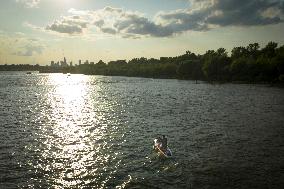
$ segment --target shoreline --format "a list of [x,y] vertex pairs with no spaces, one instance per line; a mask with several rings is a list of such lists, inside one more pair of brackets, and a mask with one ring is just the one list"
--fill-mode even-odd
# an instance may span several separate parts
[[[279,82],[281,81],[276,82],[260,81],[259,82],[253,81],[216,81],[218,80],[213,81],[198,79],[198,80],[187,78],[169,77],[163,76],[165,77],[153,77],[139,76],[119,75],[98,74],[90,74],[74,72],[68,72],[68,74],[64,72],[48,72],[36,70],[12,70],[6,71],[0,70],[0,74],[2,72],[10,73],[8,72],[22,72],[28,75],[33,75],[34,73],[39,74],[60,74],[64,75],[75,74],[79,74],[93,76],[93,75],[98,76],[110,76],[127,77],[132,78],[130,77],[137,78],[141,78],[160,79],[174,79],[182,81],[192,81],[196,83],[196,84],[200,84],[200,82],[214,85],[231,84],[237,84],[256,85],[266,85],[269,87],[275,87],[284,88],[284,82]],[[27,72],[31,72],[31,74],[27,74]]]

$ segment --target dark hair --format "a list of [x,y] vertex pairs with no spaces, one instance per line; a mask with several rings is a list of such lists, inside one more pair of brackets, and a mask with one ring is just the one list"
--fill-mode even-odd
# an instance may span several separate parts
[[163,136],[164,139],[165,137],[165,135],[161,135]]

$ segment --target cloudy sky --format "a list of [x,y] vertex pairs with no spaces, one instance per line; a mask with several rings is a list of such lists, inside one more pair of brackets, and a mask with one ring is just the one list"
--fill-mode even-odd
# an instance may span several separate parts
[[253,42],[258,42],[263,47],[268,41],[274,41],[282,45],[284,44],[284,0],[0,0],[0,64],[27,64],[50,64],[51,60],[59,60],[66,56],[67,60],[77,63],[79,59],[92,61],[96,62],[101,59],[105,61],[120,59],[130,59],[136,57],[148,57],[175,56],[183,54],[187,50],[200,54],[210,49],[225,48],[229,51],[235,46],[245,46]]

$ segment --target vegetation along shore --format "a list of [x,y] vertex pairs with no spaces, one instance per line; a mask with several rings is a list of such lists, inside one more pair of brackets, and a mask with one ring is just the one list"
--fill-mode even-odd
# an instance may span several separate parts
[[203,80],[213,82],[235,82],[258,83],[284,83],[284,45],[278,47],[278,44],[274,42],[269,42],[264,48],[260,48],[258,43],[249,44],[247,47],[234,47],[231,52],[230,57],[225,48],[220,48],[216,50],[208,50],[204,55],[197,55],[189,51],[182,55],[174,57],[162,57],[159,59],[152,58],[148,59],[143,57],[139,58],[134,58],[128,61],[122,60],[111,61],[106,63],[101,60],[97,63],[86,61],[82,63],[80,59],[78,64],[68,63],[67,62],[65,57],[63,61],[55,62],[53,60],[49,66],[45,66],[24,64],[0,65],[0,71],[38,71],[42,73],[65,73],[95,75],[120,76],[140,77],[163,78],[189,79],[192,80]]

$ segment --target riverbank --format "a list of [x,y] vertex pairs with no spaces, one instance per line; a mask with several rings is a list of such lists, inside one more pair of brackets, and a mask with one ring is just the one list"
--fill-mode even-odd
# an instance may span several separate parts
[[258,43],[249,44],[247,47],[235,47],[232,49],[231,56],[228,56],[228,52],[223,47],[216,50],[209,50],[203,55],[197,55],[189,51],[182,55],[174,57],[161,57],[158,59],[140,57],[142,58],[134,58],[128,61],[124,60],[120,60],[110,61],[106,63],[101,60],[96,63],[86,60],[83,64],[80,59],[78,64],[73,65],[72,60],[68,65],[66,57],[63,61],[51,61],[50,66],[30,65],[0,65],[0,71],[11,71],[36,70],[42,73],[64,73],[94,75],[119,76],[154,78],[201,80],[211,82],[234,82],[257,83],[284,83],[284,46],[278,47],[278,43],[270,42],[263,48],[261,50]]
[[25,74],[30,75],[42,73],[47,73],[45,74],[54,73],[58,73],[65,74],[69,76],[72,74],[80,74],[89,75],[108,76],[117,76],[139,78],[143,78],[162,79],[172,79],[194,81],[196,84],[205,82],[211,84],[215,85],[216,84],[230,84],[228,83],[235,84],[253,84],[251,85],[257,84],[266,85],[270,87],[275,87],[284,88],[284,82],[282,81],[276,81],[272,82],[264,81],[210,81],[205,79],[203,80],[196,80],[188,78],[170,77],[163,76],[163,77],[158,76],[154,77],[146,76],[138,76],[118,75],[113,75],[93,74],[86,74],[79,72],[70,72],[54,71],[50,72],[46,71],[37,71],[39,70],[33,71],[28,70],[26,71],[2,71],[0,69],[0,74],[3,73],[13,73],[21,72]]

